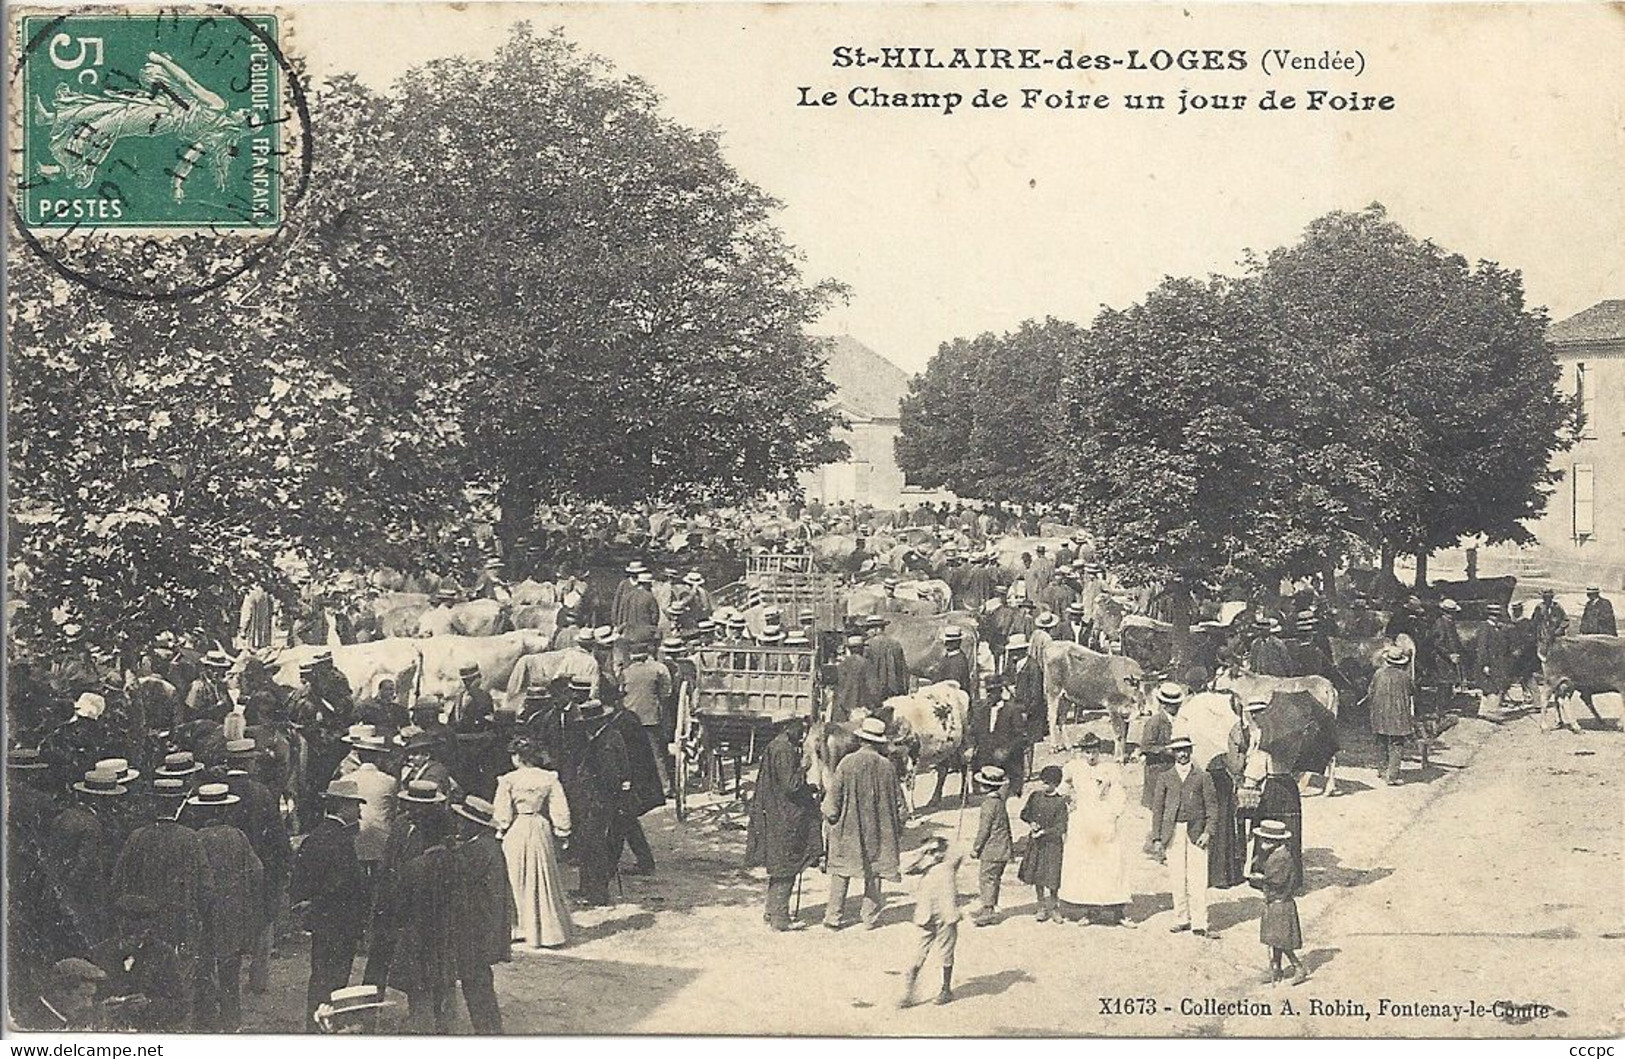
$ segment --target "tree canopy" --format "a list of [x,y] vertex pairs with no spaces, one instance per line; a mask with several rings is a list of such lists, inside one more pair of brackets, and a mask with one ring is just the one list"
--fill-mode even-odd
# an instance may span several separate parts
[[[491,61],[432,61],[381,94],[343,76],[311,94],[315,165],[308,197],[259,267],[219,289],[185,301],[120,301],[60,278],[15,239],[8,262],[13,550],[29,570],[24,633],[47,646],[69,619],[105,645],[165,629],[214,627],[251,580],[291,593],[299,568],[321,578],[343,569],[424,565],[469,528],[471,495],[494,492],[516,533],[538,501],[577,498],[625,504],[648,499],[736,500],[794,484],[796,472],[840,456],[820,347],[804,330],[840,287],[801,279],[798,255],[772,224],[777,203],[729,167],[716,134],[685,129],[662,116],[655,93],[564,40],[520,26]],[[104,245],[98,260],[135,269],[200,268],[206,239]]]
[[1067,353],[1079,343],[1082,329],[1071,323],[1048,318],[1041,324],[1030,321],[1002,336],[985,333],[974,339],[944,342],[924,372],[914,378],[902,406],[900,431],[894,446],[899,465],[911,483],[931,488],[945,487],[962,495],[1027,503],[1043,499],[1048,489],[1038,466],[1049,455],[1063,416],[1056,400]]

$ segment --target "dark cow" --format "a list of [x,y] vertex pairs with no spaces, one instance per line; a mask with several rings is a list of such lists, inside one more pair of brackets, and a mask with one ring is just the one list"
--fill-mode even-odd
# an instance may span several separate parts
[[1428,586],[1419,594],[1422,598],[1432,601],[1451,599],[1462,605],[1463,618],[1482,619],[1490,612],[1506,614],[1517,583],[1516,576],[1506,575],[1467,581],[1439,581]]
[[943,656],[942,632],[951,626],[961,629],[964,635],[963,651],[975,664],[979,639],[976,619],[968,613],[957,611],[938,615],[919,615],[897,614],[886,615],[888,623],[886,632],[902,645],[909,672],[915,676],[928,681],[934,680]]
[[1559,724],[1562,724],[1562,703],[1577,693],[1599,723],[1604,721],[1593,700],[1596,694],[1607,693],[1625,694],[1625,639],[1604,635],[1561,636],[1554,640],[1543,662],[1544,683],[1537,690],[1537,700],[1543,718],[1549,702],[1557,707]]

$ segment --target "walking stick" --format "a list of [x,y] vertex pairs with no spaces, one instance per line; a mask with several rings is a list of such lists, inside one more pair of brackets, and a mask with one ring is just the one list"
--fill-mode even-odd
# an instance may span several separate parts
[[796,879],[794,897],[794,908],[791,919],[795,919],[799,917],[799,911],[801,895],[802,879],[804,872],[804,868],[797,873]]

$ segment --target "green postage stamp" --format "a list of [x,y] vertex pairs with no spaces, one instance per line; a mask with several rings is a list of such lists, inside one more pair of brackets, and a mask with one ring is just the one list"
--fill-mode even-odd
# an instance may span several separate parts
[[271,15],[238,15],[212,8],[196,12],[31,14],[20,18],[22,172],[18,176],[16,203],[23,223],[33,231],[100,229],[273,230],[282,223],[282,83],[287,74],[277,42],[278,19]]

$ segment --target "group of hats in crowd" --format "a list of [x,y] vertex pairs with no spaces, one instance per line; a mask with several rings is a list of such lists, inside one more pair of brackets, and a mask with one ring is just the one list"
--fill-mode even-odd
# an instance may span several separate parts
[[[195,785],[194,777],[206,768],[190,751],[176,751],[166,755],[143,790],[150,796],[169,799],[200,807],[225,806],[237,803],[238,799],[223,782]],[[86,796],[116,798],[129,794],[133,785],[141,778],[141,772],[123,758],[105,758],[98,761],[76,781],[70,785],[72,790]],[[49,759],[38,749],[17,747],[7,751],[7,769],[12,772],[44,771],[52,767]],[[257,742],[249,737],[227,741],[225,746],[228,762],[228,774],[247,770],[230,768],[233,761],[240,765],[257,753]]]

